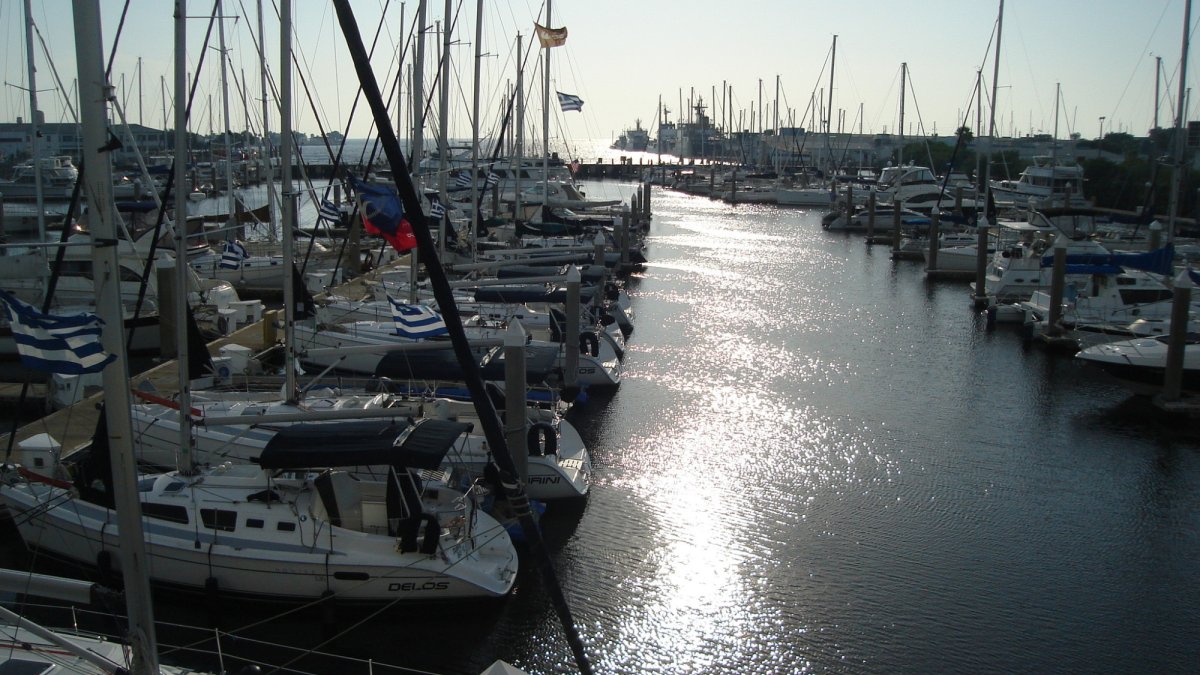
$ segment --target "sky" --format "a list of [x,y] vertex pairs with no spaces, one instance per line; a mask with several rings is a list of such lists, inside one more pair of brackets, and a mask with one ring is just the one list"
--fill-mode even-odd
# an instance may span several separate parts
[[[991,97],[999,0],[738,0],[556,0],[551,7],[551,26],[568,28],[567,43],[550,51],[551,90],[574,94],[585,100],[581,112],[563,112],[551,104],[550,136],[555,139],[612,139],[639,120],[654,136],[660,98],[672,122],[700,99],[717,122],[736,129],[772,128],[777,109],[784,126],[812,127],[810,104],[828,107],[832,59],[834,130],[895,133],[899,119],[901,63],[908,64],[904,112],[906,134],[951,134],[963,123],[976,127],[976,73],[982,70],[985,100]],[[997,135],[1054,134],[1064,138],[1073,132],[1089,139],[1115,130],[1142,136],[1155,124],[1156,57],[1161,57],[1158,124],[1169,127],[1176,112],[1185,0],[1007,0],[1004,4],[995,108]],[[351,113],[358,83],[331,3],[321,0],[294,0],[295,129],[312,134],[322,128],[364,138],[373,132],[364,103]],[[173,95],[174,12],[168,0],[131,0],[111,77],[130,121],[161,128]],[[543,0],[484,1],[480,47],[480,126],[483,137],[497,133],[503,100],[517,77],[516,41],[519,33],[527,50],[546,7]],[[70,1],[32,0],[39,105],[50,122],[71,121],[53,73],[73,92],[76,75]],[[231,128],[261,130],[256,0],[223,0],[230,83],[246,80],[245,97],[231,84]],[[416,48],[410,44],[418,1],[352,0],[357,22],[368,45],[384,18],[372,65],[386,92],[393,86],[401,53],[408,74]],[[451,138],[470,138],[476,44],[476,2],[453,0],[447,116]],[[215,1],[190,0],[187,11],[189,74],[205,53],[190,129],[203,133],[222,127],[220,65],[215,27],[208,50],[201,48]],[[0,0],[0,61],[5,83],[0,120],[28,119],[23,1]],[[426,20],[426,95],[431,97],[430,127],[439,128],[440,89],[431,91],[445,22],[445,2],[429,2]],[[527,143],[542,140],[543,51],[533,50],[524,67]],[[273,0],[265,0],[267,57],[272,78],[278,83],[280,39]],[[111,47],[125,2],[101,0],[105,54]],[[1197,48],[1189,56],[1189,83],[1199,76]],[[409,105],[397,113],[403,125],[410,125]],[[278,131],[279,114],[273,113],[268,124]],[[984,104],[985,134],[992,107]],[[407,74],[401,90],[410,97]]]

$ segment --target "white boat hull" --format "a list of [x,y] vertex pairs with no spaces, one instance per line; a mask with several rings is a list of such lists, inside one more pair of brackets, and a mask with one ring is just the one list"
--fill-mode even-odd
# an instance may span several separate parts
[[[479,531],[495,538],[495,546],[485,545],[468,555],[484,558],[482,565],[448,562],[440,556],[397,552],[396,538],[343,529],[303,514],[296,519],[288,506],[275,505],[276,516],[262,504],[263,528],[248,531],[240,520],[234,533],[145,517],[146,556],[145,567],[152,583],[198,591],[215,589],[233,595],[285,601],[311,601],[332,593],[339,601],[376,602],[496,597],[507,594],[517,568],[504,528],[484,513],[473,514],[491,526]],[[65,489],[44,484],[25,482],[0,486],[0,499],[13,515],[20,534],[29,547],[85,565],[108,566],[119,572],[120,533],[115,511],[69,496]],[[275,523],[295,523],[295,530],[281,537]]]

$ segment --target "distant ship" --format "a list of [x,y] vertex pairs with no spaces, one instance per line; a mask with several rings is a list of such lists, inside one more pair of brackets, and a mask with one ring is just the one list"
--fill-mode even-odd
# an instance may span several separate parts
[[633,151],[646,151],[649,145],[649,132],[641,127],[641,122],[639,118],[635,123],[635,127],[631,129],[626,129],[611,147],[614,149]]

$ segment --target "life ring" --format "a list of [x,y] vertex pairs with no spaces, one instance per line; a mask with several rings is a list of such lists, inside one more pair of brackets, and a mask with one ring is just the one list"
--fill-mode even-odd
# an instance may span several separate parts
[[599,337],[593,332],[584,332],[579,335],[579,345],[580,353],[595,357],[599,357]]
[[527,433],[527,443],[530,456],[550,456],[557,453],[557,435],[553,426],[546,422],[538,422],[531,425]]

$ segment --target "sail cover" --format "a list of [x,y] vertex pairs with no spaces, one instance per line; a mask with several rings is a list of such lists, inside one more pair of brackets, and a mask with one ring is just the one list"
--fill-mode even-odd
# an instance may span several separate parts
[[298,424],[282,427],[267,444],[257,462],[265,469],[289,469],[381,465],[386,465],[419,469],[436,469],[459,437],[472,429],[472,424],[440,419],[424,419],[411,424],[384,420],[372,420]]
[[[1067,272],[1072,273],[1115,274],[1122,267],[1141,270],[1166,276],[1173,273],[1174,248],[1172,244],[1158,249],[1142,253],[1116,253],[1104,255],[1084,254],[1066,256]],[[1054,255],[1047,255],[1042,258],[1040,267],[1052,267],[1054,263]]]

